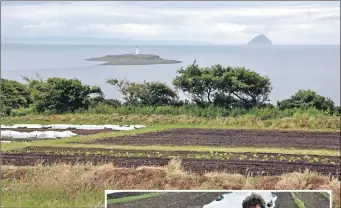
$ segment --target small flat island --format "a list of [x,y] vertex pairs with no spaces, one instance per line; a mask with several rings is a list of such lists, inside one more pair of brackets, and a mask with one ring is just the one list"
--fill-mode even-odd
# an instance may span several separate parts
[[101,64],[102,65],[143,65],[164,64],[168,64],[181,63],[181,61],[173,60],[169,60],[160,58],[158,55],[150,54],[139,54],[138,51],[138,47],[136,50],[136,54],[132,54],[112,55],[107,55],[102,57],[98,57],[86,59],[86,60],[91,61],[101,61],[106,62]]

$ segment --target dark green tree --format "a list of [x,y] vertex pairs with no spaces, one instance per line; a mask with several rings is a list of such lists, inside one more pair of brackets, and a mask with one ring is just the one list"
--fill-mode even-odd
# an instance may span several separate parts
[[213,103],[215,94],[217,89],[217,79],[216,81],[217,76],[214,76],[211,69],[207,68],[199,67],[195,60],[192,65],[188,66],[186,69],[182,68],[178,71],[178,76],[173,80],[173,84],[175,88],[181,90],[196,103],[203,105],[207,103],[209,104]]
[[231,107],[235,106],[249,108],[257,106],[261,106],[265,104],[272,89],[270,80],[266,77],[263,77],[257,73],[248,69],[241,67],[234,68],[230,67],[224,67],[221,65],[214,65],[208,68],[199,67],[194,60],[194,63],[185,69],[181,68],[178,72],[177,77],[173,80],[173,84],[176,88],[181,90],[191,98],[195,102],[198,104],[212,104],[220,106]]
[[224,74],[223,81],[221,85],[224,92],[232,95],[239,100],[243,107],[248,108],[264,105],[269,99],[269,95],[272,89],[271,83],[269,77],[263,77],[257,73],[243,67],[237,67],[228,72]]
[[127,81],[128,80],[108,79],[107,83],[117,87],[120,93],[122,94],[126,104],[136,105],[155,106],[173,105],[178,100],[178,96],[174,90],[173,90],[165,84],[158,82],[148,82],[144,81],[143,83],[138,83]]
[[334,102],[329,98],[327,98],[318,94],[314,91],[310,90],[299,90],[295,95],[291,96],[291,98],[280,101],[277,102],[277,106],[282,110],[286,109],[299,108],[309,108],[313,107],[319,110],[330,110],[332,113],[334,110]]
[[25,84],[19,83],[20,82],[5,79],[1,79],[1,95],[0,108],[2,113],[6,115],[8,115],[11,113],[12,109],[17,109],[23,107],[28,107],[32,102],[28,88]]
[[78,79],[52,78],[48,78],[45,82],[43,79],[31,79],[25,78],[28,82],[29,89],[33,100],[33,106],[37,112],[52,112],[56,113],[73,112],[76,110],[84,109],[88,109],[89,105],[95,101],[102,100],[103,94],[100,88],[96,86],[91,87],[87,85],[83,85]]
[[17,108],[24,107],[28,107],[31,102],[32,102],[28,88],[25,84],[20,83],[16,81],[1,79],[1,100],[3,103],[5,105],[15,109]]

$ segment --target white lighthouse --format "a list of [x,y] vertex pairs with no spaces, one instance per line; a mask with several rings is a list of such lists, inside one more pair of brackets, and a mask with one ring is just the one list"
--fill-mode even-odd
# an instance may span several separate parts
[[136,51],[136,55],[140,54],[139,53],[139,51],[137,50],[139,50],[137,45]]

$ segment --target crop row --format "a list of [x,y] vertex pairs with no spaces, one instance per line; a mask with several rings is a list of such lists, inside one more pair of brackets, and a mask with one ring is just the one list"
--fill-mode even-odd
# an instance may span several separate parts
[[136,158],[144,158],[183,159],[190,159],[213,160],[222,160],[255,161],[271,161],[294,162],[326,164],[336,164],[340,163],[340,157],[326,157],[322,156],[302,155],[275,154],[259,153],[249,153],[213,152],[203,152],[159,151],[129,151],[101,149],[97,149],[65,148],[47,148],[29,147],[19,150],[14,150],[7,153],[16,154],[24,154],[32,155],[42,153],[48,155],[88,156],[90,157],[98,155],[107,156],[117,157]]

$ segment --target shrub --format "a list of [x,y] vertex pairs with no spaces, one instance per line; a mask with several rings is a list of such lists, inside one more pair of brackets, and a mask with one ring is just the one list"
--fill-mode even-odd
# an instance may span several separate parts
[[325,111],[329,110],[331,113],[334,109],[334,102],[329,98],[324,97],[311,90],[299,90],[295,95],[291,96],[291,98],[280,101],[277,102],[277,106],[282,110],[286,109],[299,108],[307,109],[310,108],[315,108],[319,110],[323,110]]

